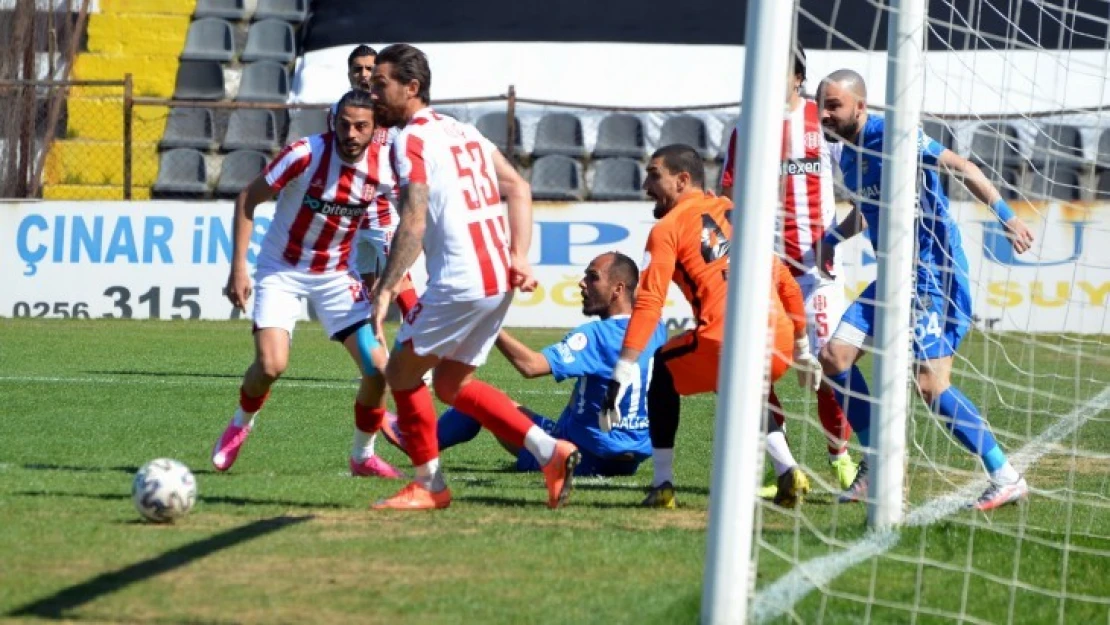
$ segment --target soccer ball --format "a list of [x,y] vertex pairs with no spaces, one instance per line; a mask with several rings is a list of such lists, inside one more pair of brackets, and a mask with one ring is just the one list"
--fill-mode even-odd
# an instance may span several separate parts
[[162,458],[151,461],[142,466],[135,475],[132,486],[132,500],[137,510],[145,519],[155,522],[171,522],[188,514],[195,502],[197,492],[196,481],[190,470],[182,463],[173,459]]

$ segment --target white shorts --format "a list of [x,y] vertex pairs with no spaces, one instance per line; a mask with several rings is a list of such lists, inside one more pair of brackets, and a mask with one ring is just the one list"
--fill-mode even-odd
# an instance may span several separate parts
[[355,259],[354,266],[359,275],[365,275],[370,274],[379,275],[385,266],[394,229],[395,228],[373,228],[359,229],[356,235],[354,255]]
[[500,330],[513,297],[513,291],[477,300],[465,301],[452,301],[434,298],[422,297],[410,313],[400,330],[397,339],[400,343],[410,342],[416,354],[423,356],[429,354],[477,367],[485,362]]
[[809,274],[796,277],[802,292],[807,319],[807,326],[811,351],[817,354],[833,336],[838,327],[845,308],[845,296],[843,283],[840,279],[830,280]]
[[330,337],[360,322],[368,321],[370,314],[370,303],[360,278],[352,272],[330,272],[315,274],[290,269],[286,267],[275,268],[259,265],[256,271],[254,305],[252,317],[256,328],[283,328],[292,335],[296,322],[301,316],[303,305],[302,300],[307,298],[312,306],[326,333]]

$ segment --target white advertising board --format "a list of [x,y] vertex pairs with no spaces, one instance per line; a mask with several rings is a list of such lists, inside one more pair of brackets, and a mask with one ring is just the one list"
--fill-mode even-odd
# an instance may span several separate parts
[[[230,251],[232,205],[228,202],[196,203],[190,202],[40,202],[0,204],[0,317],[102,317],[174,319],[226,319],[238,316],[221,293],[226,281]],[[959,221],[970,268],[978,324],[997,330],[1100,333],[1109,331],[1106,314],[1110,287],[1110,205],[1021,205],[1015,207],[1033,227],[1039,242],[1033,253],[1014,257],[987,209],[971,202],[952,205]],[[532,258],[541,286],[535,293],[518,295],[508,317],[509,326],[570,327],[582,322],[578,281],[589,260],[603,252],[617,249],[639,262],[653,220],[648,202],[536,205]],[[875,276],[874,258],[863,236],[838,249],[848,295],[854,298]],[[663,316],[673,328],[690,327],[689,308],[674,288]],[[272,206],[260,206],[250,256],[252,262],[272,212]]]

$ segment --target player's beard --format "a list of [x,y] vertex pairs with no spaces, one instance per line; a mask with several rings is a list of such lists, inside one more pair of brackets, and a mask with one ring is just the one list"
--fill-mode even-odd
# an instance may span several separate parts
[[374,119],[376,127],[391,128],[400,125],[400,116],[394,114],[394,111],[387,106],[383,105],[376,105],[373,110]]
[[827,126],[824,127],[826,138],[830,141],[836,142],[845,141],[849,141],[858,135],[860,124],[857,117],[854,114],[848,121],[836,121],[831,128]]
[[582,295],[583,302],[582,309],[583,314],[588,317],[593,316],[601,316],[607,310],[607,306],[597,302],[593,301],[588,292],[583,292]]

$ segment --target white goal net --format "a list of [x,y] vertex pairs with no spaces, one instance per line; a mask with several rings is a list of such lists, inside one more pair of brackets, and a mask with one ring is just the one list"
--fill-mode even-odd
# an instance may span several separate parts
[[[932,408],[916,391],[913,370],[907,370],[905,468],[901,522],[891,527],[867,528],[867,503],[836,503],[841,487],[833,473],[814,394],[797,390],[791,375],[777,384],[791,449],[814,486],[799,509],[782,509],[767,501],[757,507],[753,554],[757,575],[748,610],[754,622],[845,623],[1107,623],[1110,618],[1110,401],[1110,123],[1104,107],[1110,100],[1110,2],[1091,0],[936,0],[925,3],[923,75],[918,75],[917,102],[887,98],[888,26],[895,23],[898,1],[796,2],[796,30],[808,45],[805,92],[813,94],[824,76],[841,69],[853,70],[865,79],[870,113],[890,117],[901,106],[919,107],[924,134],[980,169],[1035,238],[1032,250],[1015,252],[997,215],[978,198],[964,171],[948,169],[918,151],[910,156],[940,176],[960,238],[940,247],[947,258],[933,259],[953,272],[958,247],[966,257],[972,320],[952,359],[951,385],[986,423],[1004,456],[971,453],[946,424],[939,398]],[[836,248],[848,298],[858,297],[888,258],[862,233]],[[998,462],[1008,462],[1026,481],[1030,492],[1016,504],[985,511],[969,508],[991,484],[984,461],[999,475]],[[941,237],[926,200],[919,200],[912,237],[899,241],[910,252],[916,276],[900,276],[918,293],[931,268],[922,266],[922,231]],[[848,386],[849,402],[871,402],[874,420],[880,395],[873,368],[880,355],[868,348],[858,367],[871,388],[869,397]],[[880,215],[892,209],[860,184],[839,187],[839,218],[844,219],[852,202],[877,202]],[[865,455],[855,434],[848,451],[855,462]],[[924,328],[945,339],[952,306],[938,328]],[[880,299],[873,304],[880,317],[891,304]],[[868,176],[857,167],[844,175]]]

